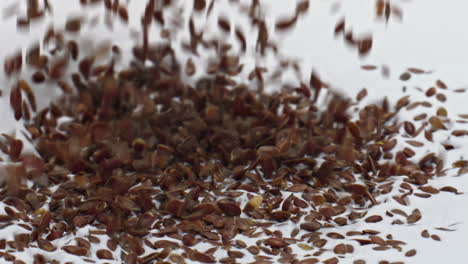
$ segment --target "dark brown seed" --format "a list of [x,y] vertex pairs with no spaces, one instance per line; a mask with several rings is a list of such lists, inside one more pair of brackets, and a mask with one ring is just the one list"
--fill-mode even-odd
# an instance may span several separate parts
[[34,73],[31,78],[34,83],[42,83],[44,82],[46,77],[45,78],[45,74],[39,71],[38,71]]
[[455,193],[455,194],[459,194],[458,190],[454,187],[450,186],[447,186],[443,187],[439,190],[441,191]]
[[375,65],[363,65],[362,64],[361,69],[369,71],[376,70],[378,67]]
[[290,18],[285,18],[280,20],[276,22],[275,27],[277,31],[284,31],[289,29],[293,26],[294,26],[297,21],[297,15]]
[[79,55],[79,48],[77,42],[72,40],[67,43],[67,47],[73,60],[77,60],[77,59]]
[[433,96],[436,92],[436,88],[434,87],[432,87],[428,89],[425,94],[426,94],[427,97],[429,97]]
[[420,142],[421,141],[411,140],[407,140],[406,142],[412,146],[416,147],[420,147],[424,146],[424,143]]
[[430,236],[428,230],[424,230],[421,232],[421,236],[425,238],[429,238]]
[[307,258],[302,260],[298,263],[301,264],[314,264],[319,262],[320,261],[316,258]]
[[439,193],[439,190],[431,186],[422,186],[418,188],[420,189],[420,190],[424,192],[432,194],[436,194]]
[[10,104],[14,112],[15,119],[17,120],[21,119],[22,115],[22,97],[21,90],[19,85],[17,85],[13,87],[10,93]]
[[235,33],[236,36],[238,40],[241,44],[241,51],[244,52],[245,52],[247,48],[247,44],[246,39],[243,32],[238,28],[236,28]]
[[414,193],[415,196],[422,198],[430,198],[432,195],[425,193]]
[[187,59],[187,60],[185,68],[185,73],[189,76],[193,76],[191,75],[195,74],[196,70],[195,64],[194,64],[192,59],[191,58]]
[[65,70],[68,63],[68,58],[62,58],[60,59],[59,59],[53,63],[52,64],[50,68],[49,73],[50,78],[55,79],[60,79],[63,75]]
[[403,81],[407,81],[411,78],[411,74],[408,72],[406,72],[400,75],[400,80]]
[[128,23],[129,19],[129,17],[128,13],[127,8],[126,8],[122,6],[120,6],[118,12],[118,16],[119,14],[120,19],[126,23]]
[[227,252],[229,257],[234,258],[242,258],[244,257],[244,253],[243,253],[239,251],[228,250],[230,251]]
[[408,105],[409,103],[409,96],[405,96],[401,98],[400,98],[397,103],[396,108],[399,109]]
[[338,264],[339,262],[338,258],[334,257],[333,258],[329,258],[329,259],[323,261],[324,264]]
[[437,87],[438,87],[442,89],[447,89],[447,85],[442,81],[441,80],[437,80],[436,83]]
[[195,11],[203,11],[205,9],[206,5],[206,0],[194,0],[194,5],[193,7]]
[[310,4],[309,5],[309,0],[303,0],[299,2],[298,3],[296,7],[296,14],[299,14],[307,12],[309,8]]
[[432,131],[428,130],[426,130],[424,134],[426,139],[427,139],[427,140],[432,142],[433,140],[433,135]]
[[383,217],[378,215],[373,215],[368,217],[364,220],[368,223],[375,223],[379,222],[383,220]]
[[60,88],[65,94],[69,94],[73,92],[73,88],[66,82],[62,81],[58,81],[57,84]]
[[68,253],[73,255],[82,256],[87,256],[89,252],[87,248],[76,246],[69,245],[67,246],[63,246],[62,249]]
[[384,251],[390,249],[390,247],[386,246],[378,246],[371,248],[376,251]]
[[441,93],[439,93],[436,95],[436,99],[441,102],[445,102],[447,99],[445,95]]
[[51,252],[55,251],[56,249],[56,247],[49,241],[45,239],[39,238],[37,241],[39,248],[46,251]]
[[311,232],[314,232],[320,229],[322,226],[319,222],[315,221],[311,222],[302,223],[300,226],[301,229]]
[[28,83],[24,80],[19,80],[18,83],[22,91],[23,90],[26,94],[26,96],[28,100],[30,106],[33,111],[36,111],[37,109],[36,101],[35,96],[31,88]]
[[228,19],[224,17],[220,17],[219,19],[218,17],[218,25],[220,28],[221,29],[226,32],[230,32],[231,31],[231,27],[230,23]]
[[457,137],[460,137],[468,135],[468,130],[453,130],[451,134]]
[[66,21],[65,28],[67,31],[75,33],[80,31],[81,27],[82,19],[80,18],[70,18]]
[[363,99],[367,96],[367,92],[366,88],[364,88],[357,94],[356,99],[357,101],[361,101]]
[[336,23],[338,24],[336,25],[334,30],[335,36],[340,33],[343,33],[345,29],[345,22],[344,17],[340,22]]
[[334,232],[331,232],[327,234],[327,236],[333,239],[343,239],[346,238],[342,235],[338,233]]
[[182,243],[186,246],[192,246],[196,244],[196,239],[193,235],[189,234],[185,234],[182,238]]
[[94,58],[95,57],[91,56],[82,59],[79,64],[79,70],[85,79],[88,79],[90,75],[91,71],[94,62]]
[[188,255],[191,260],[198,261],[204,263],[216,263],[216,259],[213,257],[204,253],[194,250],[191,250],[189,254]]
[[271,217],[275,220],[281,222],[287,221],[290,218],[291,214],[289,212],[285,211],[276,211],[271,213]]
[[410,122],[406,121],[404,123],[404,128],[405,130],[408,134],[413,136],[415,134],[415,130],[416,130],[414,125]]
[[318,98],[318,96],[322,87],[323,87],[323,84],[317,73],[314,71],[312,71],[311,74],[309,83],[311,88],[314,89],[315,93],[314,94],[314,103]]
[[111,260],[113,259],[113,255],[111,251],[105,249],[101,249],[96,252],[96,256],[100,259],[106,259]]
[[419,209],[414,209],[411,214],[407,217],[407,223],[410,224],[417,223],[415,222],[419,221],[422,217],[421,213]]
[[236,204],[234,202],[226,201],[219,201],[217,204],[218,206],[225,215],[230,216],[238,216],[240,215],[242,211],[240,207]]
[[441,241],[441,239],[438,235],[434,234],[430,236],[433,240],[437,241]]
[[259,248],[255,246],[251,246],[246,249],[250,252],[248,253],[250,253],[254,255],[258,255],[260,252]]
[[333,250],[334,253],[337,254],[344,255],[342,254],[350,253],[354,252],[352,245],[345,244],[341,243],[341,244],[336,245]]
[[272,237],[270,238],[265,240],[265,244],[266,244],[272,247],[273,248],[283,248],[289,245],[288,244],[284,239],[283,239],[276,237]]
[[371,236],[369,237],[371,242],[380,246],[387,246],[387,242],[386,244],[385,240],[378,236]]
[[405,253],[406,258],[407,257],[411,257],[416,255],[416,250],[414,249],[412,249],[408,251]]
[[423,114],[420,114],[414,117],[415,122],[416,121],[420,121],[426,119],[428,115],[425,113],[421,113]]
[[371,49],[372,47],[372,39],[370,36],[359,41],[358,44],[359,55],[362,56],[367,55]]
[[454,161],[456,162],[452,163],[452,167],[457,168],[459,168],[468,167],[468,160],[457,160],[459,161]]
[[410,72],[416,74],[422,74],[426,73],[426,71],[418,68],[408,68],[408,72]]

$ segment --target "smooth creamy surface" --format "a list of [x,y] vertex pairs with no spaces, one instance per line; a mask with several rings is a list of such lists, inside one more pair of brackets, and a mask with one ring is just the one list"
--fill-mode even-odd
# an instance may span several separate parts
[[[466,87],[468,83],[465,72],[468,67],[468,39],[462,35],[468,22],[468,18],[464,13],[468,7],[464,1],[454,0],[443,2],[435,0],[417,1],[398,1],[404,12],[404,23],[393,21],[386,27],[381,23],[373,23],[373,4],[364,4],[360,1],[343,1],[340,11],[334,15],[329,15],[332,1],[312,1],[309,13],[299,20],[297,27],[290,32],[275,35],[283,44],[282,53],[299,59],[304,68],[303,81],[307,80],[310,69],[316,69],[324,79],[337,89],[354,98],[357,92],[366,87],[369,94],[360,105],[380,100],[386,95],[392,103],[405,95],[411,95],[412,100],[427,100],[433,103],[433,107],[400,112],[401,120],[411,120],[420,111],[434,114],[439,106],[444,106],[452,120],[456,120],[458,114],[468,114],[468,93],[453,93],[454,89]],[[386,211],[399,208],[408,213],[415,208],[420,208],[423,218],[413,225],[391,225],[392,221],[399,217],[385,218],[381,223],[369,224],[362,219],[350,225],[322,230],[344,234],[348,231],[370,229],[381,231],[380,237],[391,233],[395,239],[406,242],[405,250],[418,249],[415,257],[405,258],[403,253],[393,249],[380,252],[374,251],[371,246],[360,246],[357,242],[345,241],[354,246],[354,253],[346,255],[339,263],[348,263],[361,258],[373,264],[383,259],[418,264],[461,263],[467,259],[468,229],[468,175],[457,176],[456,170],[449,170],[446,176],[432,180],[429,184],[434,187],[454,186],[461,192],[467,193],[458,195],[442,192],[428,199],[411,196],[409,208],[404,208],[390,197],[397,192],[401,179],[395,176],[395,187],[392,193],[378,197],[379,204],[369,210],[368,215],[385,215]],[[360,58],[340,40],[334,40],[333,33],[334,24],[344,13],[355,31],[364,33],[371,29],[374,33],[374,47],[370,55],[364,59]],[[429,152],[443,153],[447,168],[455,161],[468,156],[468,136],[455,138],[444,131],[434,134],[434,142],[418,149],[415,161]],[[14,133],[21,139],[22,123],[15,121],[9,103],[9,82],[1,73],[0,79],[3,95],[0,99],[0,133]],[[6,41],[1,42],[0,59],[17,49],[19,45],[25,45],[40,36],[32,29],[33,37],[17,34],[14,18],[0,22],[0,29]],[[438,79],[444,80],[449,88],[445,93],[448,99],[444,104],[432,98],[426,98],[423,92],[418,91],[418,87],[425,91]],[[77,1],[64,1],[54,0],[54,20],[59,23],[69,14],[78,8]],[[268,3],[271,19],[291,14],[295,6],[286,1],[275,0]],[[120,30],[117,22],[113,34],[99,34],[103,29],[96,28],[89,37],[96,36],[115,39],[123,47],[132,43],[127,34]],[[44,87],[35,89],[40,105],[45,106],[57,94],[58,88]],[[398,77],[408,67],[416,67],[435,71],[426,75],[414,75],[408,82],[401,82]],[[364,64],[388,65],[392,73],[389,79],[382,78],[380,71],[364,71],[359,67]],[[16,232],[23,232],[22,227],[12,226],[0,228],[0,238],[11,239]],[[28,249],[21,253],[14,253],[18,258],[32,264],[32,257],[40,249]],[[277,224],[270,230],[279,230],[287,237],[296,226],[288,222],[284,224]],[[223,14],[237,14],[226,1],[221,1],[214,11]],[[441,242],[421,237],[420,232],[425,229],[441,237]],[[139,15],[144,1],[130,1],[130,9]],[[92,246],[92,257],[97,249],[106,248],[106,237],[100,235],[101,243]],[[261,236],[255,239],[239,235],[236,239],[240,239],[250,245],[267,236]],[[57,247],[68,245],[74,236],[70,235],[55,242]],[[264,60],[254,56],[251,49],[247,68]],[[468,129],[468,125],[451,122],[449,129]],[[457,148],[448,152],[443,151],[441,144],[449,142]],[[63,253],[63,258],[81,264],[80,258]],[[306,256],[308,252],[293,244],[294,251],[300,256]],[[332,250],[335,245],[344,241],[330,240],[324,248]],[[203,242],[195,247],[202,252],[212,246]],[[78,231],[75,236],[87,236],[88,226]],[[395,151],[404,145],[404,137],[399,137]],[[131,24],[138,25],[140,15],[131,17]],[[295,76],[286,73],[282,81],[294,80]],[[452,232],[436,230],[439,226],[457,230]],[[335,256],[332,252],[325,252],[319,259]],[[246,258],[238,263],[247,263],[253,261],[248,253]],[[226,257],[223,250],[214,254],[216,258]],[[96,263],[120,263],[113,261],[96,259]],[[240,25],[247,22],[241,17],[234,22]],[[248,201],[244,195],[238,199],[243,205]],[[267,89],[278,89],[278,84],[272,83]],[[189,15],[187,11],[179,16],[182,21]],[[3,1],[0,7],[7,6],[14,1]],[[55,252],[49,253],[58,259],[62,253]],[[4,205],[0,202],[0,214],[4,214]],[[44,30],[47,22],[36,31]],[[264,63],[275,63],[270,58]],[[290,193],[284,192],[282,196],[287,197]],[[408,91],[401,91],[404,85]],[[30,145],[26,150],[33,151]],[[156,237],[149,240],[155,242]]]

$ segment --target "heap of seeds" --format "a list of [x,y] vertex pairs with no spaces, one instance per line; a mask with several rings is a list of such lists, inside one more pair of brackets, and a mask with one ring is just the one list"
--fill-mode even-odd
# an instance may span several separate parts
[[[39,46],[32,47],[25,56],[18,54],[7,59],[4,72],[11,76],[22,70],[23,56],[27,65],[34,69],[32,83],[55,82],[66,94],[48,107],[36,111],[34,88],[27,80],[19,79],[11,90],[10,101],[16,119],[22,119],[39,155],[23,152],[23,142],[6,134],[0,146],[11,162],[2,168],[8,183],[0,189],[0,201],[6,205],[0,216],[0,229],[20,228],[11,238],[0,238],[0,258],[19,264],[29,261],[18,257],[20,252],[27,251],[35,263],[185,263],[191,261],[206,263],[318,263],[338,263],[339,259],[354,252],[354,245],[371,245],[376,251],[396,249],[405,257],[415,256],[416,251],[390,235],[384,236],[371,225],[395,216],[394,224],[414,224],[423,217],[419,209],[395,209],[384,215],[368,215],[366,209],[379,203],[379,197],[389,194],[404,207],[411,194],[426,198],[441,191],[459,193],[450,185],[439,190],[426,184],[430,179],[445,173],[442,159],[432,152],[416,160],[414,148],[420,148],[439,131],[447,129],[447,112],[440,108],[435,116],[418,116],[419,127],[408,121],[398,121],[398,111],[426,104],[403,97],[393,107],[385,98],[379,103],[359,107],[357,119],[351,117],[352,101],[330,91],[322,91],[328,86],[313,72],[308,83],[268,93],[232,79],[242,71],[242,57],[228,54],[230,46],[208,41],[189,23],[190,43],[182,45],[195,55],[199,44],[216,49],[218,60],[208,66],[207,75],[190,84],[183,81],[183,75],[191,75],[197,70],[192,60],[180,64],[171,45],[153,45],[148,41],[151,23],[164,24],[164,11],[172,2],[149,0],[142,18],[143,42],[132,49],[134,57],[130,66],[122,70],[115,69],[121,49],[113,44],[111,60],[106,64],[94,65],[95,54],[82,54],[76,41],[68,39],[68,35],[81,30],[81,22],[79,18],[68,19],[64,32],[50,29],[44,39],[44,43],[53,42],[55,49],[48,54],[42,52]],[[266,23],[258,16],[259,1],[253,1],[249,12],[253,27],[258,28],[257,48],[261,54],[277,48],[269,41]],[[18,19],[18,26],[25,26],[52,8],[46,0],[42,11],[37,1],[29,1],[28,17]],[[129,13],[119,1],[82,1],[83,5],[102,3],[123,21],[128,21]],[[277,31],[293,26],[308,8],[308,1],[298,3],[294,17],[276,24]],[[340,234],[326,229],[360,222],[367,222],[370,228]],[[349,32],[344,37],[364,55],[371,49],[372,39],[354,40]],[[388,19],[391,13],[397,15],[402,12],[383,1],[377,1],[377,14]],[[194,0],[194,12],[211,11],[215,1]],[[257,67],[250,73],[249,80],[257,79],[263,86],[263,68]],[[235,35],[244,51],[249,44],[241,31],[236,29]],[[78,71],[68,76],[64,68],[74,60],[78,61]],[[220,17],[218,24],[222,31],[231,32],[230,21]],[[437,81],[436,87],[426,93],[428,97],[447,88],[442,81]],[[461,160],[454,165],[464,174],[468,169],[468,161]],[[412,69],[400,77],[405,80],[420,72]],[[399,175],[401,192],[393,192],[395,179]],[[468,131],[452,131],[454,136],[467,136]],[[343,22],[337,26],[336,33],[345,32]],[[364,90],[357,95],[358,102],[368,93]],[[287,233],[282,231],[287,224],[295,226]],[[322,254],[332,252],[336,257],[321,258]],[[436,96],[441,102],[444,95],[440,92]],[[378,68],[368,65],[363,67],[368,70]],[[402,140],[403,148],[396,147]]]

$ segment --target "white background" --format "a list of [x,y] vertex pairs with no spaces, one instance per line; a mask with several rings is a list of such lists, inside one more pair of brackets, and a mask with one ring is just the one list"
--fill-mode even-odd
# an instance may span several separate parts
[[[330,11],[333,2],[322,0],[313,0],[307,16],[301,18],[296,28],[286,34],[276,35],[283,43],[283,52],[300,60],[307,74],[313,68],[318,71],[321,77],[331,83],[334,87],[352,96],[365,86],[369,93],[369,99],[388,96],[393,102],[403,95],[401,86],[406,85],[409,94],[421,94],[414,87],[419,87],[424,90],[433,85],[435,80],[439,78],[446,82],[451,90],[467,86],[468,54],[468,7],[465,0],[432,0],[394,1],[403,9],[404,19],[403,24],[391,20],[387,27],[382,23],[375,23],[372,1],[354,0],[342,1],[340,12],[331,16]],[[368,248],[357,249],[355,256],[343,261],[350,264],[354,258],[366,257],[372,263],[387,256],[392,256],[407,263],[435,264],[444,263],[468,263],[468,195],[455,195],[447,193],[442,193],[430,199],[412,198],[411,206],[422,210],[424,218],[413,227],[392,226],[388,223],[382,224],[379,228],[393,234],[400,239],[411,244],[408,248],[417,248],[418,254],[411,258],[404,258],[394,252],[385,252],[373,257],[374,251]],[[342,40],[336,40],[333,36],[334,23],[346,14],[347,23],[360,33],[374,32],[374,46],[370,56],[363,59],[358,57],[355,51],[346,46]],[[46,27],[42,26],[34,27],[31,31],[32,37],[25,34],[17,34],[14,19],[0,21],[0,59],[31,41]],[[10,133],[20,128],[21,124],[14,122],[8,101],[8,82],[2,75],[0,88],[5,93],[0,100],[0,132]],[[449,99],[445,106],[451,116],[461,113],[468,113],[468,94],[452,94],[448,93]],[[432,185],[438,187],[450,185],[468,193],[468,175],[455,177],[454,172],[445,177],[435,180]],[[296,5],[292,1],[270,0],[268,4],[271,18],[292,14]],[[435,71],[431,76],[415,76],[408,82],[403,84],[397,77],[408,67],[417,67]],[[76,6],[71,0],[51,1],[56,7],[54,14],[56,21],[63,20]],[[390,79],[385,79],[377,72],[367,72],[360,69],[361,64],[389,65],[392,74]],[[456,159],[468,151],[467,137],[456,141],[457,150],[447,160]],[[442,242],[421,238],[420,231],[426,228],[442,237]],[[112,36],[103,34],[102,38],[113,37],[125,43],[128,35],[116,30]],[[457,232],[434,231],[433,227],[446,227],[455,223]],[[54,94],[54,87],[42,87],[40,94]],[[383,213],[392,205],[385,205],[372,209],[376,213]],[[15,2],[3,0],[0,7]],[[139,6],[143,1],[133,0],[132,5]],[[52,97],[46,96],[41,99],[44,103]],[[220,10],[225,13],[229,13],[228,9]]]

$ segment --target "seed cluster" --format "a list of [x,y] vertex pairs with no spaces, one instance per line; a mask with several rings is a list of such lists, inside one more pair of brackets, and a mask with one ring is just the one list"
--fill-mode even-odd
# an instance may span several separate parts
[[[8,181],[0,191],[0,199],[6,206],[0,217],[0,229],[18,226],[22,230],[10,239],[0,239],[0,257],[14,263],[26,263],[14,255],[27,249],[34,253],[34,264],[67,262],[65,253],[90,264],[105,259],[122,263],[184,263],[191,261],[206,263],[319,263],[323,254],[332,252],[336,256],[323,258],[323,263],[339,263],[341,258],[353,254],[356,246],[370,245],[376,251],[399,250],[402,256],[413,257],[416,249],[405,248],[406,243],[372,228],[373,223],[385,221],[400,225],[413,225],[423,217],[421,211],[414,208],[404,210],[396,208],[383,215],[368,215],[368,208],[378,204],[386,194],[405,207],[411,194],[425,199],[442,191],[460,194],[456,188],[449,186],[438,189],[427,184],[432,177],[444,175],[447,170],[438,154],[430,152],[417,160],[414,148],[421,148],[438,132],[448,130],[448,114],[444,108],[439,108],[436,115],[420,114],[414,118],[420,125],[398,119],[399,111],[432,106],[429,102],[411,102],[407,95],[392,106],[387,100],[363,106],[330,90],[316,72],[312,72],[309,82],[270,93],[251,89],[249,84],[232,80],[243,71],[242,56],[229,54],[230,46],[208,41],[195,28],[193,21],[189,21],[190,43],[181,45],[192,54],[198,54],[198,44],[215,49],[219,59],[208,66],[207,74],[192,84],[183,81],[183,75],[192,76],[197,70],[193,59],[180,63],[171,45],[153,45],[148,41],[151,23],[164,24],[164,11],[172,2],[149,0],[141,20],[143,42],[134,47],[132,63],[123,70],[116,70],[117,59],[123,51],[116,45],[110,46],[111,58],[109,64],[94,64],[100,54],[84,54],[77,42],[68,37],[82,30],[82,17],[74,17],[67,20],[63,31],[51,29],[44,35],[43,45],[53,43],[55,48],[46,55],[37,44],[28,50],[24,62],[35,71],[31,76],[32,83],[56,83],[65,95],[42,110],[37,108],[32,84],[21,78],[10,91],[10,103],[16,119],[24,121],[30,139],[39,155],[24,153],[23,142],[10,135],[4,135],[0,147],[12,163],[2,168]],[[248,14],[258,31],[257,48],[260,55],[278,48],[270,41],[266,23],[261,17],[259,1],[252,1]],[[129,19],[129,11],[118,1],[81,0],[82,5],[101,4],[126,24]],[[18,25],[25,26],[52,8],[46,0],[42,11],[37,1],[29,1],[27,17],[18,19]],[[223,33],[234,31],[242,54],[249,44],[241,30],[233,27],[227,18],[219,16],[218,25]],[[308,0],[297,4],[294,17],[276,22],[276,30],[281,31],[292,27],[309,8]],[[5,74],[16,76],[23,67],[23,54],[15,54],[5,60]],[[425,94],[444,103],[447,85],[439,79]],[[376,14],[387,19],[402,12],[383,1],[377,1]],[[355,40],[346,33],[344,38],[356,45],[362,57],[372,48],[372,39]],[[339,234],[329,229],[364,221],[369,228]],[[193,5],[194,12],[211,12],[215,1],[195,0]],[[247,76],[249,81],[257,80],[263,88],[265,68],[257,67]],[[414,75],[428,72],[415,68],[410,68],[399,77],[406,82]],[[460,160],[453,164],[461,174],[468,172],[468,161]],[[77,71],[67,76],[67,65],[77,61]],[[468,136],[468,131],[457,130],[450,132],[457,137]],[[439,240],[439,236],[424,230],[421,236]],[[364,88],[355,98],[360,102],[367,96]],[[358,106],[357,119],[351,116],[352,105]],[[295,225],[291,232],[282,232],[282,226]],[[364,65],[363,70],[376,70],[378,66]],[[344,33],[344,21],[334,32]],[[399,176],[401,182],[396,186],[394,176]]]

